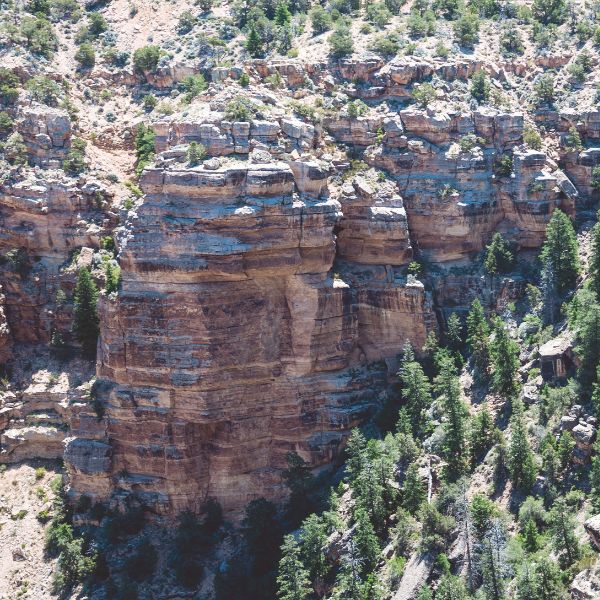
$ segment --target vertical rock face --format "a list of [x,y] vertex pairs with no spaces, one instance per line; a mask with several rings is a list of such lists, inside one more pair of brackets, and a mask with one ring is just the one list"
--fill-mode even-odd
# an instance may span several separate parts
[[[257,495],[278,498],[284,494],[280,476],[287,452],[296,451],[315,467],[333,460],[347,432],[373,411],[397,354],[407,339],[420,348],[435,321],[429,296],[419,282],[408,282],[399,269],[412,258],[406,215],[398,191],[392,183],[377,191],[363,180],[345,187],[339,201],[324,194],[323,184],[311,185],[307,180],[323,181],[318,165],[303,166],[297,161],[256,164],[246,161],[231,161],[213,171],[204,168],[145,171],[141,183],[146,196],[121,254],[122,290],[102,303],[97,395],[106,413],[101,421],[83,411],[72,420],[72,436],[66,454],[74,491],[102,498],[132,492],[160,512],[198,509],[207,496],[214,496],[229,510],[238,510]],[[299,195],[294,188],[310,192]]]

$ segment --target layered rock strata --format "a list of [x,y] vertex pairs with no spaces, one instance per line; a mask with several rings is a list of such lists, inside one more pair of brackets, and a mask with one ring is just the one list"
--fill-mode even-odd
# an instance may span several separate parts
[[[122,288],[118,295],[104,300],[101,309],[102,335],[99,349],[97,394],[106,414],[100,422],[84,411],[73,420],[74,431],[66,453],[74,493],[85,493],[100,499],[132,492],[161,513],[199,507],[207,496],[216,496],[227,510],[238,510],[256,496],[279,497],[284,493],[280,475],[288,452],[296,451],[315,468],[335,458],[348,431],[371,413],[405,340],[420,348],[435,323],[430,297],[421,283],[407,280],[401,269],[412,257],[404,208],[393,184],[379,190],[362,180],[345,189],[339,201],[313,187],[311,193],[296,193],[307,186],[306,172],[280,161],[263,164],[234,160],[216,169],[198,168],[148,169],[140,181],[146,196],[121,253]],[[340,241],[336,260],[336,231]]]

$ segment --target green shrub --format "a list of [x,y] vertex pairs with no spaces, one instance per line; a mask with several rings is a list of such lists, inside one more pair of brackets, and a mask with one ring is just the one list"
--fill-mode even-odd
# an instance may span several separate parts
[[366,8],[366,16],[367,20],[377,27],[383,29],[388,24],[391,17],[391,14],[384,2],[370,2]]
[[78,275],[74,295],[74,306],[73,331],[78,340],[81,344],[83,353],[85,357],[94,357],[96,352],[96,346],[99,333],[99,321],[97,313],[97,299],[98,293],[97,288],[89,272],[86,268],[80,268]]
[[95,53],[94,49],[92,45],[88,43],[85,43],[80,46],[75,54],[75,59],[79,64],[81,68],[86,69],[90,69],[94,66],[95,62]]
[[351,118],[355,118],[364,115],[368,111],[368,107],[363,101],[359,100],[355,100],[348,103],[347,108],[348,114]]
[[467,47],[473,47],[478,40],[479,26],[479,19],[476,14],[468,13],[463,13],[456,21],[453,28],[456,39],[459,45]]
[[500,49],[502,54],[507,57],[524,54],[524,46],[521,34],[520,34],[519,30],[513,27],[508,27],[502,31],[500,38]]
[[350,30],[345,24],[340,24],[329,37],[329,47],[331,56],[335,58],[342,58],[352,54],[354,50],[354,46],[352,36]]
[[513,160],[511,156],[507,155],[503,155],[494,163],[494,171],[497,175],[502,176],[507,176],[511,175],[513,168]]
[[73,541],[73,531],[70,525],[58,519],[53,519],[47,529],[45,535],[45,551],[52,557],[58,556],[66,547],[69,543]]
[[436,96],[436,90],[430,83],[424,83],[415,87],[412,92],[412,96],[416,103],[423,108],[428,106],[431,102],[435,100]]
[[55,34],[51,23],[44,18],[25,16],[22,21],[20,28],[20,32],[24,39],[25,46],[33,53],[50,59],[59,44]]
[[250,83],[250,79],[247,73],[243,73],[240,77],[239,82],[241,87],[248,87]]
[[35,100],[49,106],[54,107],[58,105],[58,101],[62,93],[62,89],[54,80],[42,75],[37,75],[28,80],[25,86]]
[[54,585],[55,591],[64,591],[85,580],[92,575],[95,567],[95,556],[86,556],[83,550],[83,539],[75,539],[67,544],[61,552],[57,562],[57,570],[54,576]]
[[427,11],[423,14],[412,10],[407,21],[407,27],[410,37],[419,38],[434,34],[436,26],[435,15],[432,11]]
[[490,95],[490,84],[487,76],[485,72],[481,70],[474,72],[470,79],[471,84],[470,89],[471,96],[479,102],[484,102],[488,100]]
[[4,145],[4,154],[6,159],[10,164],[17,165],[23,165],[27,163],[27,148],[24,143],[24,139],[19,133],[15,131],[8,138]]
[[330,13],[319,4],[315,4],[309,14],[313,31],[316,34],[320,34],[330,29],[331,29],[332,21]]
[[536,150],[540,150],[542,147],[542,139],[538,131],[534,127],[530,126],[526,126],[524,129],[523,138],[524,143],[532,149]]
[[177,32],[182,35],[186,34],[192,30],[197,21],[196,17],[189,11],[184,11],[179,17],[177,25]]
[[206,90],[208,86],[203,75],[198,73],[197,75],[192,75],[185,77],[181,83],[181,87],[184,92],[184,100],[189,103],[194,98]]
[[135,140],[136,154],[136,172],[138,176],[151,160],[154,154],[155,134],[153,130],[147,127],[143,123],[138,126]]
[[142,103],[145,110],[149,111],[153,110],[156,106],[158,102],[156,98],[153,94],[149,93],[145,95],[144,95],[142,99]]
[[532,14],[534,19],[545,25],[553,24],[558,25],[562,24],[565,20],[567,16],[568,10],[567,4],[565,0],[534,0],[532,7]]
[[396,35],[390,34],[382,34],[374,39],[370,47],[373,51],[384,56],[393,56],[397,54],[401,48]]
[[6,68],[0,66],[0,103],[6,106],[12,106],[16,101],[18,99],[19,93],[20,80],[13,72]]
[[195,166],[205,158],[206,154],[206,148],[202,145],[194,141],[190,143],[190,144],[186,154],[187,161],[190,166]]
[[149,45],[135,50],[133,57],[133,61],[136,72],[140,73],[149,72],[153,72],[156,70],[161,53],[161,51],[159,47],[155,45]]
[[554,78],[549,74],[543,74],[534,82],[534,92],[539,103],[545,103],[552,104],[555,98]]
[[85,170],[85,154],[86,142],[80,138],[74,138],[71,144],[71,148],[63,162],[63,168],[69,175],[77,175]]
[[88,32],[93,38],[97,37],[108,30],[108,24],[106,20],[103,15],[97,12],[91,12],[88,17]]
[[54,20],[59,20],[68,19],[75,21],[80,15],[80,8],[77,0],[51,0],[50,14]]
[[256,109],[253,103],[242,96],[238,96],[231,100],[226,104],[224,114],[226,120],[236,122],[251,122],[256,112]]
[[11,133],[14,126],[14,122],[10,115],[4,111],[0,111],[0,138],[4,137]]

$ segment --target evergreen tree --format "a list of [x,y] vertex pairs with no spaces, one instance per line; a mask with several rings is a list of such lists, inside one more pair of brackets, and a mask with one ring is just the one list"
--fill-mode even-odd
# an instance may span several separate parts
[[264,574],[276,566],[276,562],[282,540],[281,526],[275,505],[263,498],[259,498],[250,502],[247,506],[245,512],[245,517],[242,523],[242,531],[250,554],[253,560],[252,568],[253,574],[260,575]]
[[254,22],[250,27],[248,35],[246,41],[246,49],[251,57],[256,58],[260,57],[263,51],[264,43],[259,34],[254,24]]
[[559,567],[549,559],[544,557],[539,562],[536,566],[536,577],[538,584],[538,596],[539,600],[559,600],[567,598],[562,581],[562,573]]
[[118,290],[120,279],[120,268],[111,261],[107,261],[105,269],[105,289],[108,294],[119,291]]
[[94,357],[96,352],[96,348],[99,332],[99,321],[97,313],[97,298],[98,292],[95,284],[91,277],[90,273],[87,269],[83,268],[79,270],[75,289],[74,300],[74,312],[73,331],[81,344],[84,355],[88,357]]
[[496,232],[493,236],[491,241],[486,248],[486,253],[484,261],[484,267],[491,276],[509,272],[514,267],[514,255],[510,248],[509,243],[504,239],[500,233]]
[[361,563],[360,568],[361,578],[374,570],[378,562],[381,549],[372,524],[367,513],[362,507],[358,507],[355,511],[355,528],[353,538],[356,547],[356,551]]
[[432,592],[430,588],[426,586],[425,586],[420,589],[420,590],[417,595],[416,600],[433,600],[433,597]]
[[405,401],[410,418],[413,433],[416,436],[426,433],[428,420],[426,411],[428,410],[432,402],[431,393],[431,385],[420,364],[409,353],[408,358],[405,352],[405,358],[398,373],[401,382],[402,396]]
[[277,585],[278,589],[277,598],[280,600],[305,600],[310,596],[311,592],[310,584],[308,574],[300,557],[300,550],[298,544],[292,535],[285,536],[281,550],[282,554],[279,564],[279,569],[277,579]]
[[482,586],[489,600],[500,600],[504,599],[505,581],[509,573],[508,564],[506,558],[506,533],[500,519],[493,519],[487,532],[483,539],[479,550],[481,561],[481,569],[483,584]]
[[290,492],[290,496],[288,504],[288,512],[292,522],[296,523],[314,509],[309,494],[314,485],[314,478],[307,463],[295,452],[288,452],[286,456],[288,467],[282,474],[284,480]]
[[492,372],[492,383],[494,391],[509,399],[515,398],[518,394],[519,386],[516,376],[520,364],[519,359],[519,348],[517,343],[511,339],[503,322],[499,317],[495,317],[492,322],[494,334],[491,344],[491,351],[493,371]]
[[540,540],[540,536],[536,525],[534,520],[530,518],[526,523],[523,532],[523,546],[527,552],[533,553],[540,549],[541,544]]
[[411,515],[415,516],[426,499],[426,491],[423,485],[422,479],[419,473],[419,469],[417,463],[412,463],[408,468],[402,489],[402,504]]
[[276,24],[282,27],[288,24],[291,20],[291,14],[289,10],[287,2],[281,1],[277,4],[274,21],[275,19]]
[[535,462],[535,458],[530,446],[524,420],[522,403],[519,401],[515,406],[511,423],[511,435],[510,444],[508,452],[508,464],[511,478],[514,488],[524,491],[529,491],[535,482],[537,470]]
[[591,466],[589,478],[592,491],[592,503],[597,510],[600,510],[600,438],[598,438],[594,445],[594,452],[591,461]]
[[444,443],[444,454],[448,467],[448,476],[452,479],[458,478],[465,472],[468,456],[468,450],[466,442],[467,434],[467,410],[460,396],[460,387],[455,365],[452,359],[447,356],[440,361],[440,373],[436,379],[436,390],[442,397],[445,418],[444,427],[445,438]]
[[578,337],[579,342],[577,350],[581,358],[581,365],[579,371],[579,377],[582,384],[589,390],[589,386],[596,378],[598,366],[600,362],[600,304],[594,303],[585,310],[580,318]]
[[462,349],[464,344],[463,337],[463,327],[460,319],[454,311],[447,320],[446,339],[448,348],[455,352],[460,352]]
[[474,467],[491,448],[493,444],[494,424],[487,403],[483,403],[480,411],[475,414],[471,420],[469,440],[469,445],[471,456],[471,463]]
[[330,570],[330,566],[325,555],[325,550],[327,543],[327,525],[323,517],[312,514],[302,523],[300,536],[301,546],[301,558],[308,571],[310,580],[314,585],[319,583],[326,577]]
[[469,600],[469,595],[461,578],[446,573],[442,578],[435,594],[435,600]]
[[483,307],[478,298],[472,302],[470,311],[467,317],[467,342],[470,348],[475,366],[479,377],[485,378],[487,376],[490,360],[490,356],[489,337],[490,331]]
[[563,566],[571,566],[580,556],[580,547],[575,533],[576,525],[570,509],[563,498],[556,498],[553,508],[549,516],[553,548],[560,560]]
[[552,272],[558,294],[562,295],[571,290],[575,286],[580,270],[580,264],[578,254],[578,245],[575,231],[571,219],[560,210],[556,208],[546,228],[546,238],[540,256],[543,271]]
[[596,299],[600,302],[600,210],[597,215],[598,220],[591,230],[591,253],[589,263],[589,285],[596,295]]

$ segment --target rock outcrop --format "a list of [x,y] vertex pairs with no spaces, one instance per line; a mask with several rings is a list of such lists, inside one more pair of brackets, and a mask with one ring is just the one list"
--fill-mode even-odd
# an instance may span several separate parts
[[[297,451],[313,468],[331,461],[339,452],[349,430],[371,413],[405,340],[421,348],[428,332],[436,327],[430,296],[419,281],[407,280],[402,268],[412,257],[405,212],[394,184],[388,183],[380,189],[360,179],[345,189],[339,201],[315,188],[304,194],[306,172],[280,161],[261,164],[236,160],[216,168],[146,169],[140,182],[146,195],[121,253],[122,288],[117,296],[104,299],[101,308],[102,335],[99,347],[97,401],[103,405],[104,418],[99,422],[85,406],[73,421],[73,439],[68,440],[66,456],[74,492],[104,499],[118,492],[134,493],[160,513],[199,507],[207,496],[216,496],[226,510],[238,510],[258,495],[279,499],[284,492],[280,476],[288,452]],[[322,180],[319,169],[311,179]]]

